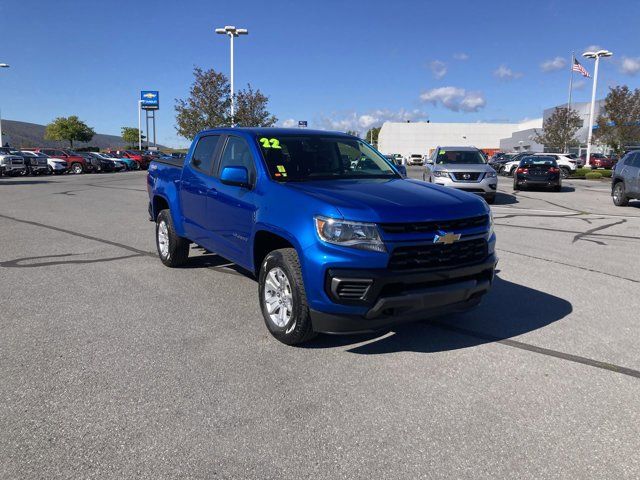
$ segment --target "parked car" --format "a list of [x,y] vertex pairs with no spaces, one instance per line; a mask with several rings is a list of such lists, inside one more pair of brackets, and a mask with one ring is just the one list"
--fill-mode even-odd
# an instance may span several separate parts
[[[150,219],[156,223],[156,242],[159,259],[168,267],[179,267],[187,261],[190,243],[195,243],[254,273],[258,279],[260,305],[267,329],[276,338],[286,344],[298,344],[321,332],[361,332],[381,329],[397,323],[466,310],[478,304],[491,287],[496,263],[494,233],[489,207],[479,197],[400,176],[385,158],[360,139],[350,135],[302,129],[230,128],[199,132],[184,162],[156,161],[151,164],[147,177]],[[339,151],[359,160],[356,169],[342,159]]]
[[46,155],[40,153],[28,151],[14,151],[13,154],[18,155],[22,157],[25,163],[26,170],[26,174],[38,175],[43,174],[50,174],[49,169],[47,157]]
[[480,195],[489,203],[493,203],[495,200],[498,180],[496,171],[486,163],[485,158],[477,148],[462,146],[437,147],[427,162],[423,174],[423,180],[434,184],[453,188]]
[[[98,152],[89,152],[95,157],[108,161],[112,162],[113,166],[113,171],[122,171],[127,170],[127,163],[123,159],[107,156],[109,155]],[[134,164],[136,162],[130,161]]]
[[88,165],[92,166],[90,171],[97,173],[106,172],[111,172],[115,171],[115,165],[112,161],[105,159],[100,158],[100,157],[93,154],[95,152],[77,152],[78,155],[83,157]]
[[530,155],[523,158],[520,162],[518,167],[514,173],[513,190],[519,190],[532,187],[553,189],[555,191],[561,191],[562,183],[561,169],[558,165],[554,157],[550,155]]
[[[616,163],[610,158],[602,154],[598,153],[592,153],[590,156],[589,166],[592,168],[596,168],[611,169]],[[582,166],[584,165],[584,161],[586,157],[586,152],[580,156]]]
[[5,175],[10,176],[25,175],[27,171],[24,159],[19,155],[12,153],[12,149],[5,147],[0,147],[0,176]]
[[140,163],[135,160],[130,158],[124,154],[120,152],[111,150],[104,153],[110,158],[117,158],[122,161],[126,164],[127,170],[140,170]]
[[23,150],[39,152],[53,158],[57,158],[66,162],[68,166],[68,171],[75,174],[91,171],[93,166],[87,164],[86,160],[75,152],[70,150],[46,148],[28,148]]
[[147,155],[140,151],[130,150],[125,150],[123,151],[119,151],[122,155],[135,161],[138,162],[140,169],[147,169],[149,164],[152,160],[150,156]]
[[624,155],[616,165],[612,175],[612,191],[611,193],[613,201],[616,206],[626,206],[630,199],[640,199],[640,150],[630,151]]
[[411,154],[408,159],[407,162],[408,165],[424,165],[424,156],[421,154]]
[[556,162],[561,174],[562,178],[568,178],[577,169],[576,162],[563,153],[533,153],[530,152],[519,154],[513,157],[511,161],[502,165],[502,173],[509,176],[513,176],[515,171],[519,166],[522,159],[530,155],[539,156],[551,156]]
[[407,176],[407,171],[405,166],[402,161],[402,158],[399,158],[394,155],[385,155],[385,156],[389,162],[396,166],[396,168],[402,176],[406,178]]

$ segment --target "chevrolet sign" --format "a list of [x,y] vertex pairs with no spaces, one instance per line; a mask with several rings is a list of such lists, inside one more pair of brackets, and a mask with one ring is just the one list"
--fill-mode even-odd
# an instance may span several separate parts
[[141,91],[141,97],[140,95],[141,104],[141,108],[147,110],[155,110],[159,109],[159,91]]

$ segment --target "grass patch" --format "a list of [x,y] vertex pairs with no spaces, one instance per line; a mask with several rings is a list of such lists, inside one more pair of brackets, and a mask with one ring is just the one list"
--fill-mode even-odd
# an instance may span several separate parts
[[590,180],[597,180],[602,178],[603,177],[601,173],[599,172],[589,172],[584,175],[585,179]]

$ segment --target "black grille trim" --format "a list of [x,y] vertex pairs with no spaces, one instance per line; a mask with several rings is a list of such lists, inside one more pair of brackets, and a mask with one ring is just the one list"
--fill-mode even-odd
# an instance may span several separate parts
[[488,248],[487,241],[483,238],[470,240],[459,241],[449,245],[443,244],[423,244],[419,245],[398,247],[393,251],[388,265],[391,270],[412,270],[462,266],[482,261],[488,254]]
[[390,223],[380,224],[380,228],[386,233],[394,234],[405,233],[434,233],[440,231],[454,232],[471,228],[488,227],[489,219],[489,215],[480,216],[453,220],[410,223]]

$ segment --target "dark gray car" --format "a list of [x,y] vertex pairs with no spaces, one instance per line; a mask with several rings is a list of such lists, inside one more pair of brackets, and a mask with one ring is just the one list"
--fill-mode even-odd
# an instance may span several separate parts
[[612,195],[613,201],[616,206],[627,206],[629,199],[640,199],[640,150],[635,150],[627,153],[616,165],[613,173],[612,184]]

